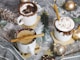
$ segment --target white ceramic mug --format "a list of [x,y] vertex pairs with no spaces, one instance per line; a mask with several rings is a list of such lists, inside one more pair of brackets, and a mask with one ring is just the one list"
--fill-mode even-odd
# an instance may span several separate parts
[[[23,24],[27,26],[31,26],[35,24],[37,22],[37,18],[38,14],[36,14],[42,10],[42,7],[41,9],[40,5],[30,2],[25,2],[27,3],[24,3],[22,8],[20,5],[19,11],[21,15],[17,18],[17,21],[18,25],[23,25]],[[36,12],[35,10],[34,14],[31,13],[33,12],[28,13],[27,15],[30,14],[33,14],[28,16],[25,15],[27,14],[23,14],[22,11],[24,10],[21,10],[26,8],[26,6],[24,6],[24,5],[28,5],[29,3],[34,4],[35,4],[36,8]]]
[[54,32],[54,34],[57,40],[58,38],[59,41],[63,41],[64,42],[70,40],[72,36],[72,32],[70,35],[64,35],[64,33],[62,32],[60,32],[55,29]]
[[35,54],[34,50],[35,52],[36,43],[36,39],[33,40],[35,41],[33,41],[29,44],[24,44],[17,42],[17,46],[20,52],[25,53],[31,53],[31,55],[34,55]]
[[31,26],[35,24],[37,20],[37,14],[34,15],[29,17],[27,17],[20,15],[17,20],[18,25],[22,25],[23,24],[27,26]]
[[[28,39],[22,38],[24,39],[18,42],[17,43],[17,47],[21,53],[32,53],[30,54],[34,55],[34,51],[36,46],[36,38]],[[16,34],[17,36],[17,38],[24,36],[31,36],[29,35],[33,36],[31,35],[36,35],[36,32],[32,29],[21,29],[19,30],[18,30]]]
[[56,19],[54,26],[55,26],[54,31],[54,35],[57,40],[65,42],[63,41],[69,41],[72,37],[72,31],[75,25],[74,21],[69,17],[61,17],[60,20],[58,20]]

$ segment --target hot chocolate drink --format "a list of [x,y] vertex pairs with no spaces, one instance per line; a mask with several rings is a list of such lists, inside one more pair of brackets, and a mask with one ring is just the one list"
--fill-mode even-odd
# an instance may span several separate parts
[[19,11],[22,15],[26,16],[30,16],[34,15],[37,11],[37,5],[34,3],[30,2],[26,2],[26,3],[20,5]]
[[75,25],[73,20],[69,17],[61,17],[60,20],[56,20],[55,23],[54,36],[55,34],[56,39],[60,40],[61,41],[66,41],[70,40],[70,39],[72,36],[72,31]]
[[38,4],[31,2],[26,2],[21,4],[20,3],[19,11],[20,15],[17,19],[18,26],[19,25],[32,26],[35,24],[36,24],[38,15],[37,12],[40,12],[38,10],[40,9]]
[[[24,39],[22,40],[18,42],[17,41],[17,46],[20,52],[25,53],[32,53],[30,54],[34,55],[34,51],[36,46],[36,39]],[[32,30],[28,29],[26,30],[22,30],[17,34],[17,38],[25,36],[31,36],[35,34],[36,33]]]

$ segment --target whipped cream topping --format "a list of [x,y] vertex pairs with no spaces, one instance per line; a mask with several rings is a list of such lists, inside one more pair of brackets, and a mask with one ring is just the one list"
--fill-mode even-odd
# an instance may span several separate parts
[[36,7],[35,3],[30,2],[23,4],[20,8],[20,12],[22,15],[29,16],[33,15],[37,10],[37,5]]
[[55,26],[58,30],[66,32],[71,31],[74,27],[75,25],[73,20],[69,17],[61,17],[60,20],[56,20],[55,22]]

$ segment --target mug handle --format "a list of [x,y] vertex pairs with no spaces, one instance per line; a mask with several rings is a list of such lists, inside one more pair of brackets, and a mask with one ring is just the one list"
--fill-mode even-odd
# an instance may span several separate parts
[[18,25],[22,25],[24,22],[22,20],[23,16],[19,16],[17,19],[17,21]]
[[37,12],[41,12],[42,10],[41,6],[38,4],[36,4],[38,9]]

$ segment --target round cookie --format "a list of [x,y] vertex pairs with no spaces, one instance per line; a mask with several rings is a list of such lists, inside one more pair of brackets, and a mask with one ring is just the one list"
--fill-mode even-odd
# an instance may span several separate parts
[[[36,33],[32,30],[23,30],[21,31],[17,34],[17,38],[27,36],[34,35]],[[24,40],[18,41],[23,44],[27,44],[31,43],[34,39],[30,39],[26,40]]]

